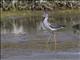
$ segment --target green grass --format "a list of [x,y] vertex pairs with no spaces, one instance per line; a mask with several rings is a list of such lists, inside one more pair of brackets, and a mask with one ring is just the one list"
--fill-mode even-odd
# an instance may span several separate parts
[[27,17],[36,16],[40,16],[41,15],[41,11],[33,11],[35,12],[28,10],[26,11],[2,11],[1,14],[1,19],[3,19],[7,17],[14,16],[22,16]]
[[[35,16],[40,16],[41,18],[43,11],[36,11],[26,10],[20,11],[16,10],[14,11],[1,11],[1,19],[4,19],[5,17],[16,16],[24,16],[28,17]],[[56,13],[57,16],[64,15],[71,15],[80,14],[80,9],[75,9],[71,10],[61,10],[49,11],[49,15],[51,16],[55,16]],[[55,15],[52,15],[53,14]]]

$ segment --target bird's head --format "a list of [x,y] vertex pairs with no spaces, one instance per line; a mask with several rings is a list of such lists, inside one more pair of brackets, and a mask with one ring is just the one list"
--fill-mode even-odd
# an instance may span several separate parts
[[48,11],[46,9],[43,14],[43,18],[47,18],[48,16]]

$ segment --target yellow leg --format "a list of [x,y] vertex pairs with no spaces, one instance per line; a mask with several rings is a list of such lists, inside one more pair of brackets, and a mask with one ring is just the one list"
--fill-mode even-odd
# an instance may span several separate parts
[[53,35],[50,35],[48,39],[47,44],[48,52],[50,49],[50,44],[51,36]]
[[54,46],[56,52],[56,33],[54,31],[54,40],[55,48]]
[[51,39],[52,34],[51,36],[50,34],[48,41],[48,45]]

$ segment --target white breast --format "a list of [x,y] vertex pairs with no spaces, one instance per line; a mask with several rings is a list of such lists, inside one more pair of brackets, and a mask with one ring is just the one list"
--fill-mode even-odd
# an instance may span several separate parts
[[55,29],[50,27],[50,23],[48,21],[48,17],[46,17],[43,22],[43,26],[47,29],[53,31],[57,30]]

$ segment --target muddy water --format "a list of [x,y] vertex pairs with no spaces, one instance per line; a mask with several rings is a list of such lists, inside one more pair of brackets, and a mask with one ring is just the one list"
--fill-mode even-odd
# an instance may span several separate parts
[[[74,30],[80,31],[76,29],[75,29],[72,28],[73,23],[74,24],[80,24],[80,15],[76,15],[72,16],[58,16],[52,17],[52,15],[49,19],[49,22],[53,23],[64,24],[67,26],[63,29],[55,32],[57,33],[55,33],[56,35],[57,44],[58,42],[60,46],[61,44],[61,50],[59,45],[57,48],[57,50],[54,50],[54,40],[53,35],[51,38],[52,40],[50,42],[51,46],[50,44],[50,48],[47,43],[47,42],[51,34],[51,33],[41,28],[41,24],[43,20],[42,21],[42,17],[31,16],[31,18],[18,16],[16,17],[14,16],[5,18],[4,20],[1,20],[1,41],[2,45],[10,44],[11,46],[10,42],[11,43],[13,44],[10,48],[10,45],[9,47],[7,46],[6,48],[2,48],[1,50],[1,54],[2,60],[54,60],[52,59],[57,60],[78,60],[79,58],[80,52],[79,54],[80,49],[79,47],[80,37],[80,33],[78,32],[74,33]],[[14,47],[12,46],[14,45],[17,44],[17,45],[19,44],[21,45],[17,48],[14,46]],[[66,43],[66,44],[63,42],[69,42],[70,44]],[[28,47],[24,47],[25,45],[26,43]],[[71,43],[71,41],[72,42],[72,46]],[[47,46],[49,47],[44,47]],[[53,43],[51,43],[52,41]],[[22,48],[23,47],[25,48]]]

